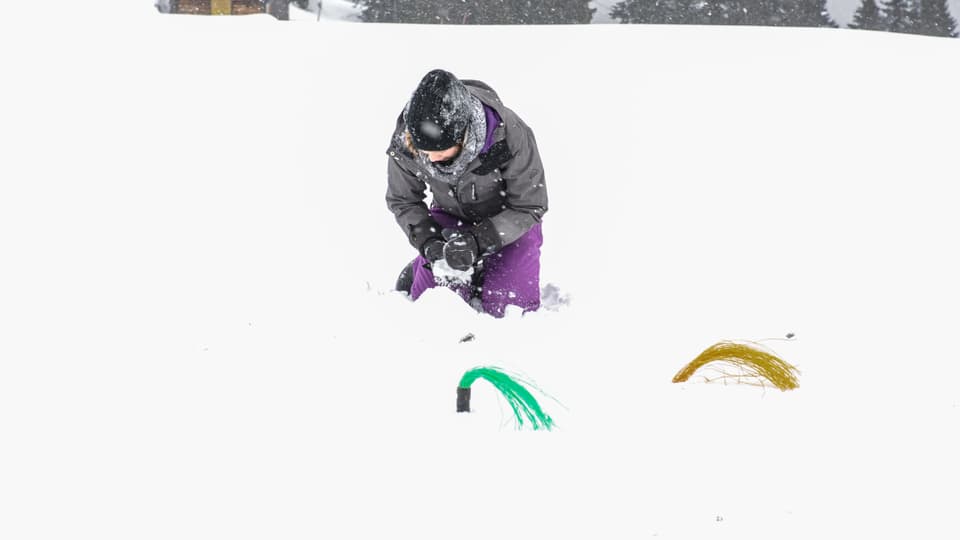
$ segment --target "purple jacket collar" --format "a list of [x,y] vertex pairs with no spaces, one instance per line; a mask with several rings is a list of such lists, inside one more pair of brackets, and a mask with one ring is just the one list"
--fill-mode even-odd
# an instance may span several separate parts
[[483,107],[486,119],[486,137],[485,142],[481,150],[481,153],[487,152],[494,143],[494,132],[501,122],[501,118],[495,110],[483,103]]

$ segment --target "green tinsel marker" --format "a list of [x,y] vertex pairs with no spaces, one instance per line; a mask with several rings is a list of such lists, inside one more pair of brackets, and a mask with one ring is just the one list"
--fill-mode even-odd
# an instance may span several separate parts
[[[487,380],[502,394],[512,409],[516,420],[518,429],[523,426],[525,417],[529,422],[534,430],[545,429],[550,431],[553,426],[553,420],[544,412],[535,398],[525,386],[496,367],[479,367],[466,372],[461,379],[457,391],[457,412],[470,412],[470,403],[471,385],[479,378]],[[528,385],[538,390],[535,386],[526,381],[522,381]]]

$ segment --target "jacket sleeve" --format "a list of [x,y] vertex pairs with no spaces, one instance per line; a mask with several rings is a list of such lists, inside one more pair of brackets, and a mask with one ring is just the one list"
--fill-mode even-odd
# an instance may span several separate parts
[[540,222],[548,207],[548,199],[542,163],[532,130],[517,118],[514,129],[520,129],[520,134],[515,145],[512,158],[500,169],[505,185],[505,194],[504,210],[488,219],[490,224],[481,224],[480,228],[486,236],[492,232],[499,236],[499,244],[496,249],[511,243],[530,230],[535,224]]
[[425,203],[426,184],[414,174],[403,168],[398,159],[394,154],[388,160],[388,185],[386,195],[387,206],[394,215],[398,224],[406,235],[411,245],[422,253],[423,246],[428,239],[435,237],[440,237],[440,228],[433,219]]

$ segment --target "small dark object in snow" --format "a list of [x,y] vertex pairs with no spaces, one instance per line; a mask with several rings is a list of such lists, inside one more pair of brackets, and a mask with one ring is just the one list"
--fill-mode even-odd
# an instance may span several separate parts
[[468,334],[462,337],[459,341],[461,343],[472,341],[476,338],[475,337],[473,333],[469,333]]
[[469,387],[464,388],[459,386],[457,389],[457,412],[470,412],[470,406],[471,388]]
[[795,337],[795,334],[793,333],[790,333],[786,334],[786,336],[787,339],[791,339]]

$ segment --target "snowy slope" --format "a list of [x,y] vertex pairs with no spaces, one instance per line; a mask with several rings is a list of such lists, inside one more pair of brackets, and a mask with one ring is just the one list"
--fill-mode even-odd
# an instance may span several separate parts
[[[16,13],[2,23],[0,169],[0,538],[545,538],[956,538],[959,361],[954,350],[960,267],[955,256],[958,109],[960,41],[852,31],[599,25],[525,28],[278,24],[269,17],[170,17],[120,1],[99,13]],[[535,129],[547,172],[552,207],[544,220],[543,279],[572,295],[567,308],[498,320],[476,314],[446,291],[431,291],[415,304],[388,290],[412,254],[383,201],[386,145],[396,115],[422,74],[435,66],[490,83]],[[780,338],[791,331],[796,339],[765,342],[803,372],[798,391],[670,382],[674,372],[716,340]],[[552,433],[515,432],[504,404],[478,381],[471,415],[454,413],[454,388],[464,370],[492,364],[525,374],[561,403],[542,402],[560,426]],[[463,54],[463,42],[485,42],[487,55]],[[434,46],[433,54],[396,54],[412,44]]]

